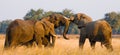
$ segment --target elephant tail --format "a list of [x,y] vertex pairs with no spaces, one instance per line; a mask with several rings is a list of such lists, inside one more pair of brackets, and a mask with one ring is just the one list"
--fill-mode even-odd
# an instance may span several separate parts
[[103,49],[103,43],[101,41],[101,46]]
[[7,30],[6,33],[5,42],[4,47],[5,49],[9,47],[10,46],[9,39],[10,35],[11,36],[10,34],[10,30]]

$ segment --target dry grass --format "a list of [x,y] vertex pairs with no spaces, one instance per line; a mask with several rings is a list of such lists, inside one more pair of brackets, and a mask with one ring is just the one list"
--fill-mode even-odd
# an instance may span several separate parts
[[[108,52],[104,46],[103,49],[100,45],[100,43],[98,43],[97,42],[95,51],[92,51],[89,44],[88,40],[86,40],[83,51],[79,49],[78,44],[78,38],[76,38],[80,35],[69,35],[68,36],[73,38],[69,39],[71,40],[66,40],[62,38],[57,38],[55,45],[55,47],[53,48],[39,48],[35,47],[27,48],[24,46],[18,47],[15,49],[8,50],[3,52],[4,39],[4,35],[0,35],[0,55],[120,55],[120,39],[116,38],[114,38],[112,39],[112,43],[114,50],[113,52]],[[74,39],[73,36],[75,37]]]

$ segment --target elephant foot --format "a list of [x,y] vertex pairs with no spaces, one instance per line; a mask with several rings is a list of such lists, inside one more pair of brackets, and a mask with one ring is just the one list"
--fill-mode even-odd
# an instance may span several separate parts
[[43,46],[46,47],[54,47],[54,45],[49,43],[49,44]]
[[108,49],[109,52],[112,52],[113,50],[112,46],[111,48]]
[[83,46],[79,46],[79,49],[83,50]]
[[108,44],[105,45],[105,46],[110,53],[111,51],[112,53],[113,49],[112,45]]
[[48,46],[53,47],[54,47],[54,44],[51,44]]

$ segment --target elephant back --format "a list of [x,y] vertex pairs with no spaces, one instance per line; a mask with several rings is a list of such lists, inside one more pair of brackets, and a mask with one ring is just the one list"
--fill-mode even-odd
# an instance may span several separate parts
[[[5,46],[9,47],[11,45],[12,46],[17,46],[15,45],[25,43],[29,41],[33,38],[34,31],[33,27],[34,26],[30,23],[20,19],[15,19],[17,20],[12,21],[8,27],[6,31],[6,37],[5,42]],[[10,44],[14,43],[14,45],[12,45]]]
[[86,32],[88,35],[92,35],[95,36],[99,34],[102,34],[104,32],[112,32],[112,30],[109,24],[104,20],[99,20],[91,22],[86,25]]

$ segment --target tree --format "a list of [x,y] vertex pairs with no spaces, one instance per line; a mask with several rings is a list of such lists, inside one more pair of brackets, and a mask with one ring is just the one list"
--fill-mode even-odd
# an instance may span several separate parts
[[52,11],[47,11],[49,12],[44,12],[44,15],[43,16],[45,17],[50,15],[56,12]]
[[0,33],[6,33],[6,30],[8,26],[11,22],[13,20],[7,20],[0,22]]
[[73,11],[69,9],[64,9],[62,12],[63,15],[67,17],[69,17],[75,13],[71,12]]
[[31,8],[30,12],[29,12],[24,16],[24,20],[37,20],[42,18],[44,13],[44,10],[43,9],[39,9],[36,11],[32,9]]
[[33,16],[34,16],[36,11],[32,9],[24,16],[24,20],[31,20]]
[[108,13],[107,14],[106,12],[105,17],[104,19],[110,24],[113,29],[112,30],[114,31],[112,32],[116,34],[119,33],[120,27],[120,13],[112,12]]

